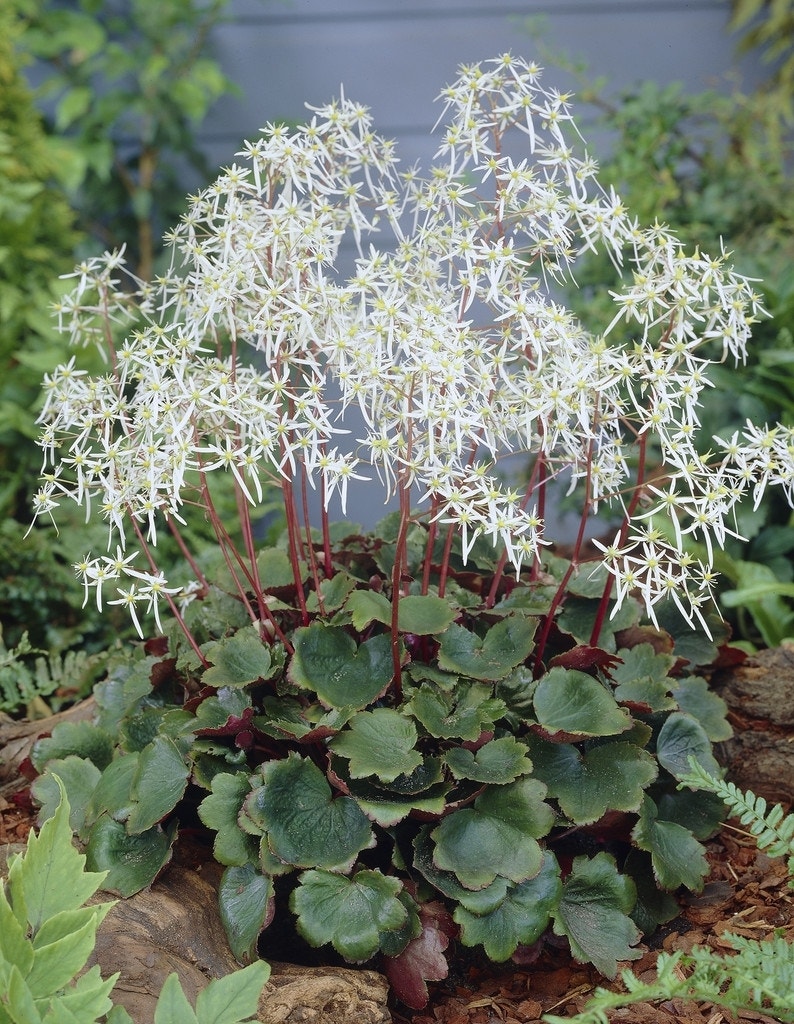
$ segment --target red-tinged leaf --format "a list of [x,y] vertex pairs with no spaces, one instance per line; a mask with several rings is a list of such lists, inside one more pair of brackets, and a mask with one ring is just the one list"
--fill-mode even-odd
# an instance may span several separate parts
[[223,725],[213,728],[200,728],[195,730],[196,735],[202,737],[235,737],[242,732],[251,732],[251,721],[254,716],[254,709],[250,707],[244,709],[241,716],[231,715],[228,717]]
[[674,640],[668,632],[656,628],[650,625],[633,625],[616,633],[615,637],[619,648],[632,648],[646,642],[652,646],[656,654],[672,654],[674,646]]
[[434,901],[418,907],[422,929],[421,933],[409,943],[397,957],[384,957],[384,970],[394,993],[403,1003],[413,1009],[421,1009],[426,1006],[429,999],[427,981],[443,981],[448,975],[448,965],[444,953],[452,937],[458,932],[451,917],[442,904]]
[[742,664],[746,661],[748,656],[747,652],[739,648],[726,644],[718,648],[717,658],[712,664],[711,669],[718,669],[731,668]]
[[618,657],[598,647],[585,644],[581,644],[568,651],[554,657],[550,662],[550,667],[559,666],[568,669],[574,669],[582,671],[597,668],[609,670],[612,666],[620,661]]

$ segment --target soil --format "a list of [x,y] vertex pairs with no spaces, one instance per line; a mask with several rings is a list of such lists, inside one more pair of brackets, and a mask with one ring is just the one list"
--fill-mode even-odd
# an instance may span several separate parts
[[[679,916],[650,938],[642,948],[642,958],[627,965],[641,977],[652,978],[659,950],[688,952],[694,945],[706,945],[730,955],[726,931],[760,940],[779,934],[794,943],[794,890],[789,888],[785,864],[758,851],[754,839],[730,821],[706,848],[712,871],[703,893],[688,897]],[[383,1018],[395,1024],[541,1024],[542,1013],[572,1016],[583,1008],[595,986],[620,987],[620,982],[609,983],[592,968],[574,962],[566,948],[549,943],[531,965],[492,965],[462,950],[453,958],[449,979],[432,985],[429,1006],[414,1012],[390,1003]],[[780,693],[765,704],[764,677],[772,693],[780,680],[781,654],[770,653],[749,661],[725,680],[715,681],[728,700],[739,739],[727,752],[726,762],[744,787],[782,801],[787,811],[794,801],[794,796],[777,767],[774,783],[754,785],[751,750],[786,743],[786,767],[792,772],[791,742],[794,737],[790,722],[776,721],[774,708],[781,708]],[[713,1006],[676,1001],[660,1004],[640,1003],[611,1013],[611,1022],[624,1024],[727,1024],[734,1019]],[[9,777],[10,748],[0,743],[5,758],[0,758],[0,848],[24,841],[36,818],[20,777]],[[304,1010],[278,1018],[288,1024],[311,1018],[322,1024],[332,1018],[322,1013],[309,1015]],[[750,1011],[740,1014],[740,1021],[774,1024],[774,1018]],[[794,652],[790,648],[781,655],[790,666],[794,664]],[[790,710],[790,686],[784,706]],[[742,741],[752,734],[754,747]],[[365,1019],[354,1011],[351,1019]],[[381,1019],[375,1010],[371,1020]]]

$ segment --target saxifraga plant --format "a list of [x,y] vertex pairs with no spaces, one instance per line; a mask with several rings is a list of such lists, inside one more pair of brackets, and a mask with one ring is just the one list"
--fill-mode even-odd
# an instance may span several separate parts
[[[67,363],[46,378],[41,443],[47,467],[34,507],[40,517],[73,500],[108,524],[108,554],[87,554],[75,567],[89,601],[153,614],[163,634],[115,665],[97,689],[98,723],[62,724],[32,752],[44,818],[56,803],[51,773],[62,777],[72,798],[72,824],[110,889],[126,896],[151,882],[167,863],[181,820],[199,821],[215,832],[214,855],[225,868],[218,898],[233,951],[244,960],[293,918],[303,939],[357,963],[379,957],[400,999],[423,1006],[427,981],[446,976],[445,950],[452,936],[502,962],[551,932],[567,938],[574,955],[612,977],[645,931],[676,914],[675,890],[700,888],[708,870],[701,842],[719,826],[722,802],[676,789],[690,755],[714,772],[711,743],[729,735],[723,705],[696,671],[712,663],[728,635],[711,608],[713,550],[723,544],[742,496],[778,484],[788,496],[792,478],[791,430],[755,427],[702,455],[696,445],[699,401],[714,360],[743,357],[760,301],[722,255],[690,254],[663,228],[640,229],[615,195],[597,185],[593,160],[579,155],[567,97],[541,85],[541,68],[508,55],[466,68],[442,94],[448,121],[429,179],[397,168],[393,146],[374,133],[366,108],[345,99],[318,109],[297,131],[271,125],[192,205],[170,237],[175,267],[152,287],[129,281],[120,252],[83,265],[58,314],[77,345],[96,342],[108,353],[108,373],[93,378]],[[629,246],[629,280],[614,295],[614,317],[593,335],[550,295],[586,250],[602,246],[618,259]],[[371,534],[329,520],[328,506],[369,463],[400,507]],[[581,527],[567,559],[555,555],[545,525],[546,490],[562,474],[582,497]],[[186,506],[201,506],[218,537],[215,559],[196,559],[179,531]],[[257,544],[254,529],[261,501],[273,487],[283,495],[287,529],[276,547]],[[235,480],[242,544],[214,506],[208,481],[219,470]],[[167,579],[158,562],[158,542],[166,531],[182,544],[189,580]],[[528,452],[532,472],[519,489],[499,477],[501,455]],[[351,232],[362,252],[348,281],[334,271],[342,237]],[[586,527],[606,515],[618,520],[613,539],[586,550]],[[364,415],[352,451],[337,442],[352,406]],[[372,233],[381,219],[397,236],[395,252],[377,251]],[[308,522],[308,488],[323,495],[320,525]],[[634,327],[631,344],[610,343],[623,320]],[[703,543],[703,560],[686,553],[689,536]]]

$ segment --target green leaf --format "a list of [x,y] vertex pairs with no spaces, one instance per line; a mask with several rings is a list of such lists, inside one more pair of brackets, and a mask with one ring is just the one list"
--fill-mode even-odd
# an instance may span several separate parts
[[[287,552],[279,548],[268,547],[262,550],[257,557],[257,567],[264,590],[278,589],[286,587],[294,587],[296,582],[291,561]],[[305,578],[305,565],[301,563],[301,572]]]
[[62,797],[62,791],[54,776],[58,777],[64,785],[70,806],[70,826],[73,831],[82,837],[86,819],[87,809],[96,786],[103,775],[93,762],[75,755],[70,755],[65,758],[56,758],[48,762],[47,770],[32,783],[31,792],[34,801],[40,804],[39,821],[45,820],[53,815]]
[[539,873],[531,879],[509,888],[506,894],[496,907],[479,915],[459,905],[452,917],[461,928],[461,940],[464,946],[482,945],[490,960],[501,963],[511,956],[519,945],[531,945],[545,932],[551,916],[559,901],[562,888],[558,864],[552,855],[546,851]]
[[578,736],[609,736],[623,732],[631,728],[632,720],[626,709],[620,708],[611,693],[594,678],[581,671],[556,666],[540,679],[534,694],[533,703],[539,724],[549,733],[561,733]]
[[[94,966],[76,979],[70,988],[59,995],[52,1024],[60,1024],[60,1019],[66,1019],[68,1012],[73,1015],[72,1024],[96,1020],[104,1017],[107,1024],[132,1024],[130,1018],[121,1007],[112,1007],[109,996],[119,976],[118,972],[103,981],[99,966]],[[49,1024],[49,1016],[45,1023]]]
[[5,1019],[0,1018],[3,1024],[7,1021],[11,1024],[41,1024],[42,1019],[36,1006],[33,994],[22,977],[17,967],[13,965],[8,974],[7,990],[3,1001],[14,1011],[14,1016],[7,1015]]
[[199,992],[196,1001],[196,1014],[199,1024],[238,1024],[256,1015],[261,993],[270,976],[270,966],[261,961],[257,961],[240,970],[218,979],[213,979],[206,988]]
[[563,892],[556,911],[553,911],[555,934],[567,936],[573,956],[578,961],[591,963],[608,978],[615,978],[618,961],[638,959],[642,952],[632,947],[640,940],[640,932],[628,915],[633,908],[636,894],[631,878],[619,874],[612,856],[602,852],[591,859],[581,856],[574,859],[571,872],[563,884]]
[[204,824],[216,832],[213,848],[214,859],[223,865],[242,865],[248,862],[254,854],[250,837],[244,833],[239,824],[239,816],[243,805],[252,789],[247,775],[243,773],[220,773],[215,775],[212,781],[212,793],[203,799],[198,809],[198,816]]
[[711,743],[704,729],[695,719],[684,713],[674,712],[668,716],[658,735],[656,746],[656,755],[659,763],[677,779],[689,772],[688,758],[693,757],[710,775],[718,775],[720,768],[712,753]]
[[174,972],[167,977],[160,992],[154,1014],[154,1024],[198,1024],[198,1019],[183,990],[178,975]]
[[539,738],[527,737],[534,766],[534,775],[548,786],[548,795],[557,798],[564,814],[577,824],[589,824],[598,820],[609,810],[629,812],[636,811],[642,802],[645,788],[657,777],[657,766],[652,756],[643,749],[625,742],[605,743],[582,753],[574,745],[550,743]]
[[167,736],[159,736],[139,753],[137,767],[132,782],[131,795],[134,801],[127,822],[127,831],[131,834],[143,833],[159,822],[174,809],[184,794],[189,774],[189,769],[175,742]]
[[704,879],[709,871],[704,849],[689,830],[674,822],[658,819],[658,808],[647,795],[643,801],[639,818],[631,834],[637,846],[651,855],[654,876],[659,887],[665,890],[672,891],[683,885],[693,891],[702,891]]
[[123,897],[130,896],[151,884],[170,858],[172,837],[157,827],[129,836],[123,824],[103,815],[92,828],[86,850],[87,865],[93,869],[107,872],[104,888]]
[[271,677],[276,669],[272,661],[270,649],[262,640],[255,626],[249,626],[219,641],[206,644],[203,649],[203,654],[213,664],[203,672],[203,684],[217,688],[225,687],[240,688]]
[[301,875],[299,885],[290,896],[290,907],[297,916],[297,925],[300,933],[313,947],[331,943],[336,951],[350,962],[362,962],[373,956],[380,948],[380,933],[400,929],[406,922],[408,914],[399,897],[402,885],[398,879],[373,870],[360,870],[350,878],[325,871],[313,870]]
[[355,642],[344,629],[317,623],[295,630],[293,643],[295,650],[289,669],[291,682],[314,691],[326,707],[362,709],[376,700],[388,688],[394,673],[390,635],[383,634],[372,637],[357,648]]
[[270,877],[261,873],[254,864],[248,863],[244,865],[226,867],[219,886],[219,911],[233,954],[238,961],[252,958],[255,954],[258,937],[267,924],[273,909],[273,885]]
[[536,623],[532,620],[519,616],[513,616],[503,619],[490,628],[483,639],[461,626],[453,623],[441,635],[438,656],[438,664],[444,671],[453,672],[479,680],[494,681],[501,679],[527,658],[532,649]]
[[614,693],[615,699],[621,703],[644,704],[653,712],[672,710],[676,705],[668,693],[673,683],[668,674],[676,659],[670,655],[657,654],[650,643],[641,643],[632,648],[618,651],[621,662],[611,670],[612,682],[617,685]]
[[726,741],[732,737],[733,731],[727,720],[728,707],[724,700],[710,689],[706,680],[696,676],[690,676],[679,680],[673,691],[673,695],[681,710],[687,713],[700,723],[711,743]]
[[24,912],[24,903],[19,908],[22,921],[18,921],[6,897],[4,887],[0,884],[0,980],[9,967],[15,965],[20,971],[23,977],[27,975],[32,965],[34,956],[32,944],[27,938],[27,923]]
[[358,712],[350,721],[348,728],[337,735],[329,743],[329,747],[337,754],[349,759],[349,771],[352,778],[356,779],[374,775],[383,782],[392,782],[400,775],[412,773],[422,762],[422,756],[415,748],[418,737],[416,728],[412,720],[390,708],[378,708],[372,711]]
[[377,621],[387,625],[391,624],[392,610],[391,603],[385,595],[371,589],[358,589],[351,593],[345,605],[345,610],[350,613],[353,625],[357,631],[362,632],[373,621]]
[[266,831],[270,850],[281,862],[298,867],[317,867],[332,870],[346,870],[352,865],[360,851],[375,844],[369,821],[352,798],[345,796],[334,797],[327,779],[313,762],[291,752],[286,760],[269,762],[261,767],[264,784],[252,793],[246,804],[248,814],[254,822],[260,822]]
[[462,747],[454,747],[445,754],[445,760],[455,778],[494,784],[506,784],[532,771],[532,762],[528,757],[528,748],[510,735],[487,742],[475,752]]
[[[72,920],[72,930],[65,935],[45,935],[46,924],[55,921],[57,929],[59,915],[44,924],[37,935],[37,939],[44,934],[40,942],[35,942],[35,956],[31,971],[25,981],[38,1000],[52,995],[68,984],[83,967],[94,949],[99,918],[105,914],[90,913],[78,926],[78,920]],[[95,908],[84,908],[93,912]],[[75,915],[69,914],[71,920]]]
[[514,882],[522,882],[534,876],[541,869],[542,851],[536,839],[548,833],[554,822],[554,812],[543,801],[545,786],[535,779],[521,779],[508,785],[486,789],[474,802],[473,806],[457,810],[445,817],[432,834],[436,847],[433,861],[440,869],[453,872],[466,888],[479,889],[491,884],[498,874]]
[[398,629],[403,632],[419,635],[441,634],[447,629],[457,616],[457,612],[445,599],[432,595],[408,595],[400,599],[398,609]]
[[94,763],[101,772],[112,761],[115,743],[109,733],[87,721],[81,722],[60,722],[54,728],[50,737],[37,740],[31,751],[31,760],[37,771],[42,772],[48,761],[55,758],[65,758],[70,755],[86,758]]
[[112,818],[118,821],[124,821],[129,815],[132,805],[131,791],[138,764],[138,753],[132,753],[117,757],[103,772],[92,794],[86,813],[86,821],[91,826],[105,811]]
[[[319,591],[322,598],[322,606],[326,613],[334,611],[341,607],[357,584],[356,580],[343,571],[337,571],[333,577],[321,581]],[[316,592],[312,589],[307,598],[307,611],[316,613],[321,609]]]
[[472,741],[476,740],[504,713],[505,707],[502,701],[491,697],[492,687],[482,684],[461,681],[452,692],[443,691],[432,684],[427,684],[416,690],[404,707],[406,711],[414,716],[433,737],[448,739],[456,738]]
[[43,824],[38,835],[30,832],[24,857],[15,862],[14,869],[9,871],[9,897],[18,920],[17,907],[23,908],[28,922],[35,935],[45,922],[59,913],[78,909],[94,894],[103,882],[105,875],[100,872],[85,871],[86,858],[72,846],[72,833],[69,823],[69,805],[64,790],[62,799],[54,815]]
[[711,793],[685,789],[680,791],[666,792],[654,795],[661,819],[677,823],[691,832],[698,839],[702,841],[710,838],[716,834],[726,816],[726,805],[719,797]]

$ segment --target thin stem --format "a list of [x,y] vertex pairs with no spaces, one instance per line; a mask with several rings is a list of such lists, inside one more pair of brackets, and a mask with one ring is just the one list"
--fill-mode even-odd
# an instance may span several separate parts
[[317,560],[311,533],[311,527],[308,496],[307,474],[304,470],[301,475],[301,494],[305,533],[309,558],[309,562],[315,594],[317,599],[320,614],[325,616],[325,609],[321,587]]
[[429,590],[430,580],[432,565],[433,552],[438,531],[438,524],[435,516],[437,512],[439,503],[438,497],[434,496],[431,503],[430,515],[430,519],[428,527],[428,534],[425,549],[425,555],[423,563],[423,571],[421,589],[421,594],[426,595]]
[[296,594],[303,625],[308,625],[310,620],[307,608],[303,585],[302,573],[300,567],[300,560],[302,545],[300,534],[293,483],[291,479],[284,477],[281,485],[284,498],[284,505],[286,517],[288,538],[288,549],[296,590]]
[[410,482],[406,481],[403,471],[398,487],[400,502],[400,524],[397,537],[392,575],[391,645],[394,673],[394,684],[398,698],[401,693],[401,673],[402,669],[399,631],[398,627],[399,611],[403,574],[406,567],[406,550],[407,534],[410,521]]

